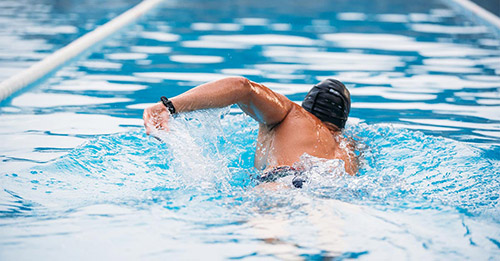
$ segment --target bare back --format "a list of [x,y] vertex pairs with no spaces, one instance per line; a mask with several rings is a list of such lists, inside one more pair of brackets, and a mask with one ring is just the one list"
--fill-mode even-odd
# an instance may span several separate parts
[[305,153],[316,157],[328,159],[342,159],[345,163],[346,172],[354,176],[357,170],[357,166],[351,146],[348,146],[346,150],[339,146],[341,142],[346,142],[340,132],[331,132],[327,126],[321,121],[298,105],[293,103],[292,108],[283,121],[271,128],[263,124],[260,125],[255,160],[255,167],[259,169],[267,169],[283,165],[292,166]]

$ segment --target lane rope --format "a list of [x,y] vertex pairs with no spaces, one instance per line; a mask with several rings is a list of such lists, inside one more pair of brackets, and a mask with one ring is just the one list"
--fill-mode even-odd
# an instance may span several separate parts
[[27,69],[12,76],[0,83],[0,101],[5,99],[15,92],[31,84],[40,79],[55,69],[76,56],[120,29],[134,21],[164,0],[145,0],[105,24],[82,36],[38,62],[34,64]]
[[480,6],[473,2],[469,0],[448,0],[448,2],[457,7],[468,12],[473,15],[480,19],[482,19],[483,23],[487,24],[495,29],[497,34],[500,33],[500,19],[499,17]]

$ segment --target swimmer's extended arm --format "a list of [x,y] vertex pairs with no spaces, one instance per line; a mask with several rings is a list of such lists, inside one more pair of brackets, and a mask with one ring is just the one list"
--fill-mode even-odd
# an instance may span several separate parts
[[[242,110],[260,123],[269,126],[273,126],[281,122],[291,110],[293,103],[283,95],[275,93],[263,85],[250,81],[243,77],[230,77],[200,85],[182,94],[170,99],[175,107],[177,112],[185,112],[211,108],[219,108],[228,106],[236,103]],[[143,116],[146,128],[146,132],[149,134],[153,128],[157,128],[168,129],[167,124],[169,115],[164,105],[160,102],[146,109]]]

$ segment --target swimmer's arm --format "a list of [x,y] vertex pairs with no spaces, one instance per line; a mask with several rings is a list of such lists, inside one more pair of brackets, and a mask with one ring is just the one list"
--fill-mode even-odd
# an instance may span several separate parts
[[[273,126],[279,123],[285,118],[292,107],[293,103],[283,95],[275,93],[263,85],[250,81],[243,77],[230,77],[200,85],[184,93],[170,99],[175,107],[177,112],[186,112],[204,109],[225,107],[236,103],[242,110],[260,123],[270,126]],[[145,124],[148,135],[153,127],[167,129],[168,113],[162,103],[158,103],[145,110],[143,116]],[[152,119],[159,115],[160,119]],[[166,118],[164,114],[167,114]]]
[[236,103],[243,111],[259,122],[268,125],[272,125],[281,122],[286,116],[291,109],[292,103],[289,99],[282,95],[275,93],[263,85],[250,81],[243,77],[231,77],[203,84],[171,99],[176,109],[180,112],[192,111],[201,109],[225,107]]
[[360,160],[359,162],[359,157],[355,152],[355,148],[356,148],[354,140],[350,140],[347,147],[348,149],[348,153],[347,158],[348,156],[347,162],[345,162],[345,168],[347,173],[352,176],[356,175],[359,170]]

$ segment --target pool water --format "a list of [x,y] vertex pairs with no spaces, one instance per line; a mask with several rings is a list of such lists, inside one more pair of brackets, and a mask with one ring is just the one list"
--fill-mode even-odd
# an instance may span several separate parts
[[28,67],[86,33],[105,23],[140,1],[138,0],[116,0],[108,1],[104,4],[94,0],[79,1],[75,0],[56,1],[48,0],[3,0],[0,4],[0,39],[0,80],[2,81]]
[[[167,1],[137,23],[126,28],[34,86],[0,103],[0,185],[0,260],[47,259],[297,259],[497,259],[500,255],[499,171],[500,167],[500,42],[497,31],[479,24],[440,1],[411,2],[377,1],[316,1],[307,6],[297,1],[210,1]],[[328,77],[339,78],[350,88],[352,99],[351,116],[344,134],[357,140],[362,166],[359,175],[353,177],[324,171],[339,163],[305,156],[301,164],[309,166],[310,181],[301,189],[290,188],[289,176],[280,180],[281,189],[264,189],[256,185],[253,162],[257,124],[235,107],[182,114],[171,121],[172,132],[160,134],[161,142],[144,134],[141,117],[143,109],[163,96],[172,97],[201,83],[233,75],[242,75],[300,102],[313,84]]]

